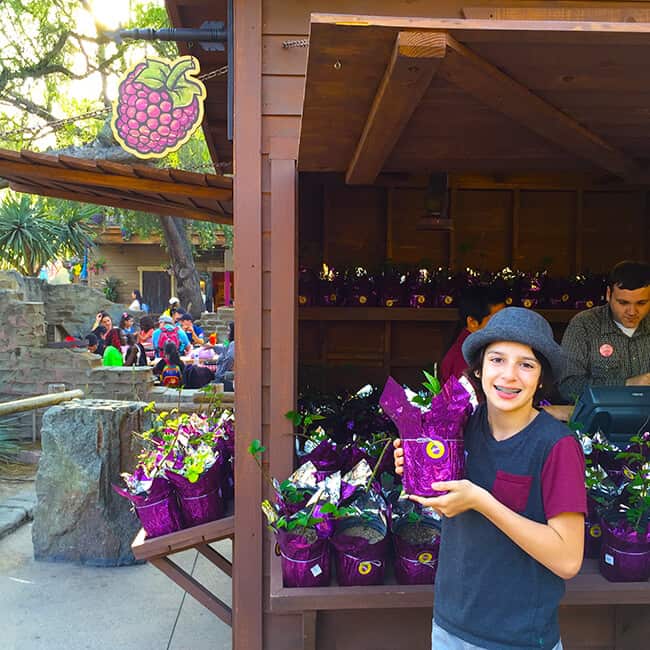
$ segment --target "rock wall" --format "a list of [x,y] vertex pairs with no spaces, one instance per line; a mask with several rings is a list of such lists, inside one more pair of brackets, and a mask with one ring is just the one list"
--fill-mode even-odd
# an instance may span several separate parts
[[130,502],[115,493],[110,484],[121,485],[120,472],[133,470],[140,444],[132,435],[132,431],[141,431],[149,427],[149,414],[144,412],[145,403],[85,399],[72,401],[50,408],[44,413],[42,431],[42,453],[36,480],[37,504],[34,513],[32,536],[35,559],[74,562],[96,566],[119,566],[135,562],[129,546],[141,525],[130,507]]

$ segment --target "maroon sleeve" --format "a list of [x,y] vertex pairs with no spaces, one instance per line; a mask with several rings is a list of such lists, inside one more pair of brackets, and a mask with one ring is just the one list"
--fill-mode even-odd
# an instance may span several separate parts
[[542,472],[541,484],[544,509],[547,520],[564,512],[572,512],[587,513],[585,479],[585,465],[583,452],[577,440],[569,435],[560,440],[554,445],[545,462]]

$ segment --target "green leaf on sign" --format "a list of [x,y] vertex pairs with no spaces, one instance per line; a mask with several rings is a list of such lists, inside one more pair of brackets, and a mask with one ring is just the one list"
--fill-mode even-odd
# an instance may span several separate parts
[[165,87],[171,70],[170,66],[168,64],[158,60],[148,59],[145,68],[139,73],[135,79],[135,81],[140,82],[153,89],[159,89]]

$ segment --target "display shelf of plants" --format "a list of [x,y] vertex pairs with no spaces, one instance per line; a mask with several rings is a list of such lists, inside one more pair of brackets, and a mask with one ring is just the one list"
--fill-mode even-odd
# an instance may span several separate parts
[[[405,498],[405,493],[433,497],[432,482],[463,477],[464,454],[462,428],[474,405],[464,380],[451,379],[441,388],[436,378],[426,373],[426,380],[417,394],[389,379],[382,391],[369,385],[354,394],[302,395],[297,410],[287,413],[298,431],[295,438],[297,469],[283,481],[267,476],[274,499],[262,502],[262,509],[276,542],[271,570],[271,606],[274,611],[388,606],[388,599],[400,595],[399,607],[431,606],[440,540],[440,519],[434,511]],[[587,559],[582,573],[569,583],[566,603],[650,602],[650,589],[646,586],[650,573],[650,431],[634,436],[626,450],[612,445],[600,434],[589,436],[581,434],[579,425],[572,425],[588,457],[586,477],[590,506],[585,528],[585,557],[600,560],[600,575],[593,560]],[[403,480],[393,472],[393,440],[399,436],[406,455]],[[265,449],[257,440],[248,449],[260,466]],[[613,585],[609,582],[641,581],[640,586]]]
[[324,264],[319,272],[305,267],[300,269],[298,287],[299,316],[301,320],[415,320],[456,321],[458,300],[464,288],[475,286],[489,287],[503,296],[506,304],[539,310],[551,321],[567,322],[576,312],[603,303],[605,298],[606,277],[596,274],[579,274],[560,278],[551,276],[547,271],[527,272],[513,270],[507,267],[497,272],[492,272],[467,268],[459,273],[445,267],[430,268],[386,266],[375,274],[360,266],[339,271]]
[[[126,487],[113,486],[116,492],[131,501],[148,539],[154,538],[222,518],[232,510],[231,503],[234,496],[234,415],[228,410],[213,410],[211,415],[180,413],[175,409],[156,414],[150,429],[134,434],[144,443],[134,472],[122,474]],[[153,412],[153,404],[146,409]]]

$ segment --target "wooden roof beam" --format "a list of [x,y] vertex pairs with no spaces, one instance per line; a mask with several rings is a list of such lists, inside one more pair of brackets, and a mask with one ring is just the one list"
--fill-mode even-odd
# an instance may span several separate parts
[[636,162],[570,117],[533,93],[526,87],[511,78],[452,37],[447,34],[447,53],[437,74],[467,92],[483,103],[575,156],[585,159],[617,176],[628,179],[640,176],[641,171]]
[[447,34],[440,32],[403,31],[398,33],[391,58],[375,97],[361,136],[346,173],[346,183],[351,184],[373,184],[431,82],[445,54]]

